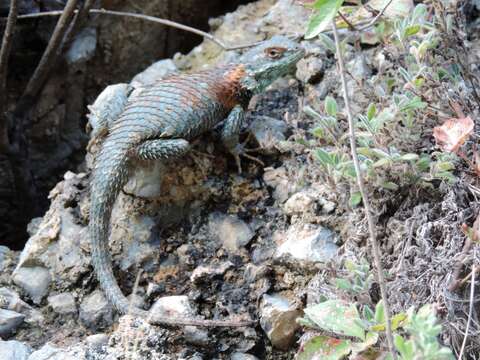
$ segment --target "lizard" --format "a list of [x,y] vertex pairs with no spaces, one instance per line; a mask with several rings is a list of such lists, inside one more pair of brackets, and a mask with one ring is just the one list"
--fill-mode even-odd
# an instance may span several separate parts
[[190,74],[176,74],[134,91],[128,98],[123,98],[111,107],[110,119],[101,123],[102,144],[95,158],[90,185],[90,215],[88,228],[90,238],[92,263],[101,288],[109,301],[119,313],[141,317],[152,324],[214,326],[246,326],[246,322],[240,322],[161,317],[153,315],[147,311],[130,305],[115,279],[108,249],[109,225],[113,206],[119,193],[135,169],[135,163],[139,161],[169,160],[179,158],[187,153],[191,146],[191,140],[208,131],[221,127],[220,134],[223,144],[233,156],[241,174],[240,157],[250,157],[243,144],[239,144],[239,134],[245,119],[245,113],[251,97],[262,92],[275,80],[292,72],[306,51],[297,42],[284,36],[274,36],[244,52],[235,62]]

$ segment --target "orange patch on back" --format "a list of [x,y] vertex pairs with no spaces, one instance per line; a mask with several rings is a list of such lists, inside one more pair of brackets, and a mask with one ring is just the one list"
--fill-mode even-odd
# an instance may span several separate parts
[[230,68],[224,73],[219,89],[220,90],[217,94],[218,100],[226,107],[230,109],[236,106],[239,102],[240,81],[246,74],[245,66],[240,64],[234,67]]

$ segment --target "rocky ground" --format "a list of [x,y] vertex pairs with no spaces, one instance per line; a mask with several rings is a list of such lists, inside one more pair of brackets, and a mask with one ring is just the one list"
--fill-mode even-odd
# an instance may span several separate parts
[[[345,259],[373,261],[366,246],[367,230],[363,210],[349,206],[348,191],[332,191],[312,157],[308,144],[315,122],[302,111],[307,104],[317,109],[328,94],[339,99],[340,89],[334,58],[317,40],[304,42],[308,55],[299,63],[296,76],[280,80],[252,102],[248,118],[251,147],[261,146],[260,156],[267,166],[245,161],[243,175],[237,175],[234,162],[217,140],[217,133],[210,134],[198,141],[193,152],[180,162],[142,166],[121,193],[113,213],[110,247],[118,282],[133,303],[146,308],[155,307],[158,312],[183,317],[199,316],[207,319],[238,318],[259,319],[258,325],[235,329],[207,329],[195,327],[159,328],[128,316],[119,318],[102,294],[92,271],[87,230],[89,207],[89,177],[93,154],[88,153],[82,167],[68,172],[50,192],[51,209],[41,218],[32,219],[28,229],[30,237],[23,251],[15,252],[0,246],[0,337],[0,357],[11,360],[82,359],[292,359],[298,350],[298,340],[305,331],[295,321],[306,306],[327,298],[341,298],[345,296],[330,280],[345,273],[342,264]],[[436,303],[443,317],[444,329],[441,339],[450,346],[457,346],[462,337],[455,321],[448,321],[455,316],[464,319],[463,294],[448,293],[445,289],[464,243],[460,224],[472,222],[478,211],[478,203],[462,179],[452,186],[435,183],[430,189],[399,189],[396,196],[375,193],[385,267],[390,274],[388,286],[394,313],[415,304]],[[210,22],[216,36],[230,43],[245,43],[261,40],[275,34],[303,34],[309,11],[286,0],[260,0]],[[213,44],[205,41],[188,55],[160,61],[132,79],[131,85],[139,86],[172,72],[196,70],[235,58],[235,53],[223,53]],[[358,80],[375,75],[381,66],[381,47],[347,45],[347,65],[356,109],[367,107],[369,94]],[[374,302],[379,301],[378,284],[373,283],[368,293]],[[475,56],[480,55],[478,38],[473,46]],[[434,148],[430,138],[422,146]]]

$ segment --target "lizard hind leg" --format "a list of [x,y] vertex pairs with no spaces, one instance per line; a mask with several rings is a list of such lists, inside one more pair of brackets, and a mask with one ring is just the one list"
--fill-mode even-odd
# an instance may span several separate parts
[[136,154],[139,159],[144,160],[164,160],[176,158],[180,157],[184,155],[188,152],[190,148],[190,144],[187,140],[181,139],[156,139],[152,140],[147,140],[137,146],[136,150]]

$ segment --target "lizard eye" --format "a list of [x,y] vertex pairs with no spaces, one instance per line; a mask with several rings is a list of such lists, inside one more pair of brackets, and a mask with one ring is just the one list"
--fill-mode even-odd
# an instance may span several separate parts
[[272,47],[265,49],[265,52],[266,56],[272,59],[277,59],[281,58],[286,50],[285,48],[277,47]]

